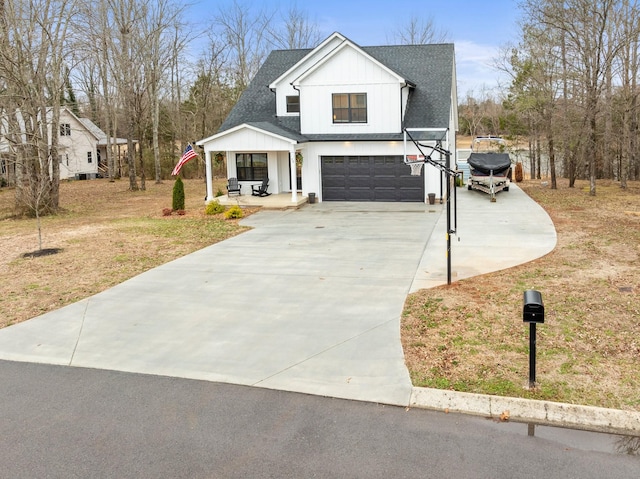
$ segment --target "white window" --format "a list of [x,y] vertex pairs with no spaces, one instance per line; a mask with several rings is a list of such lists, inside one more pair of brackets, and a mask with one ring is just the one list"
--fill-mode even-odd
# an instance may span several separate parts
[[300,111],[300,98],[297,94],[293,96],[287,96],[286,99],[287,112],[290,113],[299,113]]

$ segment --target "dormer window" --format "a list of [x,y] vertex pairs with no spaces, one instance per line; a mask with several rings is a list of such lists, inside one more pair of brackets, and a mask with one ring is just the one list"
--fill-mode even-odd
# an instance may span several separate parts
[[341,94],[332,94],[333,116],[333,123],[367,123],[367,97],[366,93],[341,93]]
[[287,96],[286,99],[286,109],[287,113],[299,113],[300,111],[300,98],[297,94],[293,96]]

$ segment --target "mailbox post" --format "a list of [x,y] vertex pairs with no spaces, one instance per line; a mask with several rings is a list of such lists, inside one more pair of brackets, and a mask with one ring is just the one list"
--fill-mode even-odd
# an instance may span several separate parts
[[544,323],[544,306],[542,300],[541,292],[534,290],[524,290],[523,309],[523,321],[530,324],[530,341],[529,374],[529,388],[535,388],[536,372],[536,325]]

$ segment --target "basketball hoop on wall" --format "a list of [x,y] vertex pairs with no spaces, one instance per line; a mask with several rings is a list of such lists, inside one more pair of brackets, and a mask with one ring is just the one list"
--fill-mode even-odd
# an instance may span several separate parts
[[411,176],[421,176],[422,167],[424,163],[425,157],[422,155],[406,155],[405,163],[409,165],[411,169]]

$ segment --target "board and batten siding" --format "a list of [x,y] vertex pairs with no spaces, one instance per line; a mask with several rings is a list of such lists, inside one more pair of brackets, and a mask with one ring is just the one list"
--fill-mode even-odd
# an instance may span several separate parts
[[[397,78],[361,53],[351,48],[346,48],[327,61],[323,68],[318,69],[302,80],[300,85],[301,107],[301,134],[362,134],[401,132],[401,85]],[[367,123],[333,123],[332,98],[333,93],[367,93]]]
[[[59,136],[59,153],[62,158],[62,162],[60,166],[60,178],[73,178],[79,174],[95,175],[98,171],[97,141],[93,134],[87,130],[85,126],[63,109],[60,116],[60,124],[70,124],[71,136],[60,136],[60,131],[50,132]],[[91,152],[92,162],[88,164],[87,153]]]
[[261,131],[246,127],[244,127],[220,137],[215,140],[215,148],[219,151],[235,150],[240,145],[246,145],[247,149],[237,152],[263,152],[283,150],[288,151],[291,143],[276,136],[269,135]]

